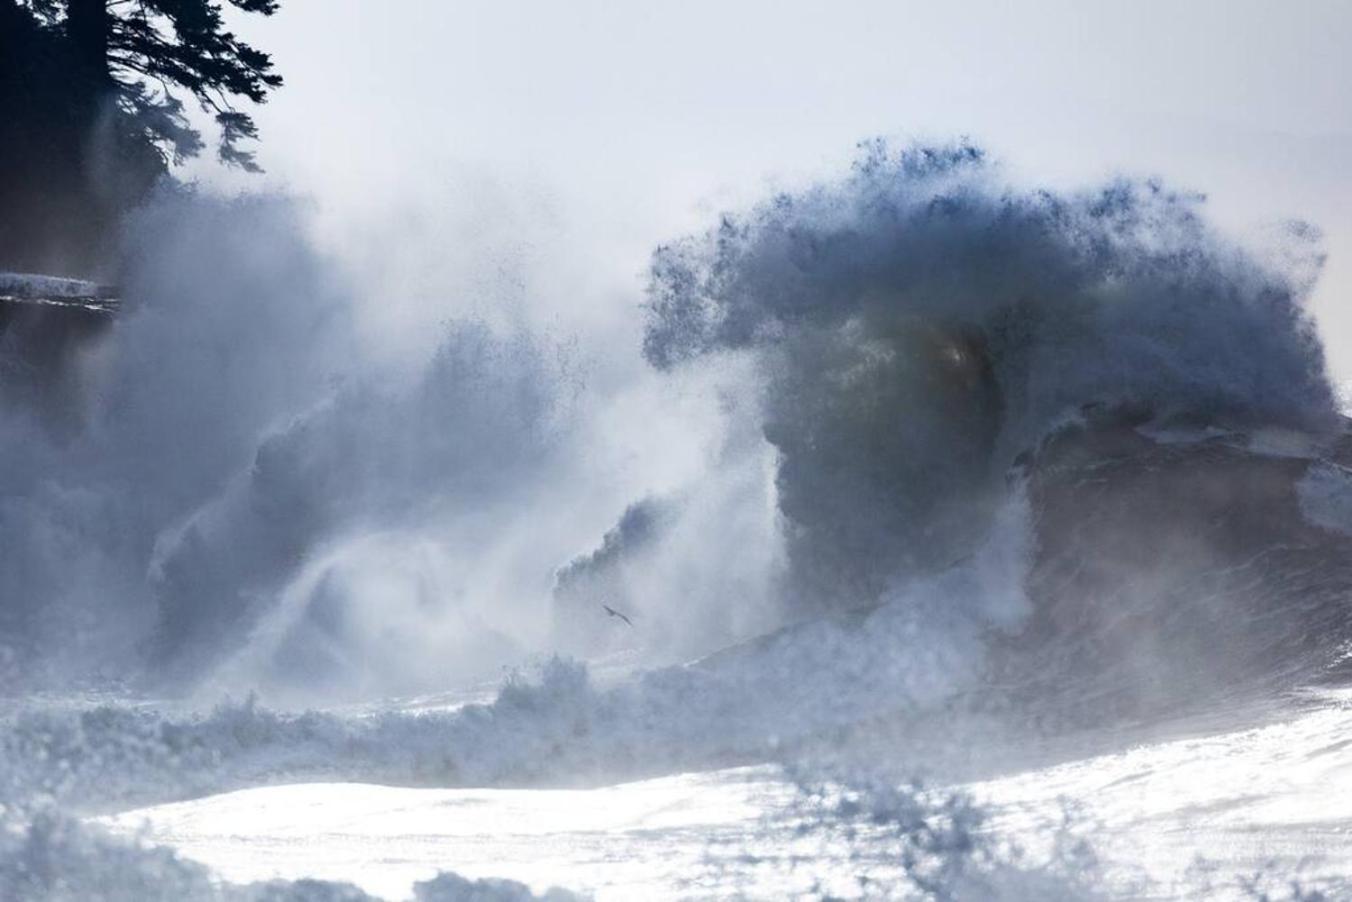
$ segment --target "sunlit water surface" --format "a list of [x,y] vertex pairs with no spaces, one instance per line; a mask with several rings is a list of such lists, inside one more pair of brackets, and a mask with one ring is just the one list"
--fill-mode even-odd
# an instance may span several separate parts
[[[556,885],[610,899],[747,895],[762,898],[824,893],[853,896],[898,877],[886,832],[860,831],[846,840],[801,830],[795,792],[777,769],[766,766],[677,775],[593,789],[435,789],[332,783],[264,787],[117,814],[100,822],[121,833],[171,845],[231,881],[310,877],[348,881],[384,898],[409,898],[413,883],[449,869],[470,877],[511,877],[538,891]],[[1040,859],[1064,824],[1089,841],[1097,861],[1093,883],[1111,896],[1170,898],[1194,896],[1257,897],[1262,887],[1278,885],[1288,896],[1305,888],[1347,887],[1340,880],[1352,872],[1352,693],[1330,693],[1292,719],[1262,727],[1141,746],[964,786],[991,813],[986,827]]]

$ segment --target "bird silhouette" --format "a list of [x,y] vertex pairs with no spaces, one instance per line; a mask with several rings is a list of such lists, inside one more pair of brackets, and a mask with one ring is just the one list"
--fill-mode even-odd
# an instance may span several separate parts
[[615,610],[608,605],[603,604],[602,607],[609,616],[618,618],[622,620],[632,628],[633,624],[629,617],[622,613]]

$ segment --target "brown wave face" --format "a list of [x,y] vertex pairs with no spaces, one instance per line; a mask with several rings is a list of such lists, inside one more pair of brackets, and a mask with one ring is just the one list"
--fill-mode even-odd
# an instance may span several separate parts
[[999,495],[991,463],[1004,412],[1000,392],[981,331],[905,315],[880,322],[861,314],[837,326],[800,330],[769,354],[763,433],[779,454],[776,488],[791,561],[790,600],[800,613],[847,608],[874,601],[893,578],[938,570],[967,553],[982,534]]
[[1024,464],[1036,535],[1036,554],[1026,587],[1034,612],[1017,635],[994,640],[989,680],[1026,701],[1053,702],[1059,718],[1083,724],[1219,706],[1232,698],[1264,696],[1350,675],[1345,660],[1352,633],[1352,537],[1334,527],[1313,522],[1302,508],[1302,485],[1314,469],[1352,466],[1352,422],[1335,438],[1285,434],[1281,453],[1259,449],[1260,437],[1238,433],[1197,434],[1184,441],[1155,438],[1141,430],[1143,411],[1090,409],[1084,423],[1054,433]]
[[[1028,614],[1016,623],[981,627],[981,654],[970,679],[964,670],[949,695],[933,707],[911,704],[901,691],[879,693],[877,710],[854,723],[857,738],[883,741],[878,753],[935,754],[941,767],[953,763],[951,737],[974,729],[981,738],[1091,738],[1102,727],[1154,735],[1181,726],[1188,734],[1214,723],[1260,720],[1301,689],[1352,682],[1352,527],[1352,420],[1336,435],[1244,433],[1196,426],[1168,433],[1157,429],[1144,409],[1094,407],[1023,456],[1007,475],[1027,493],[1033,552],[1022,582]],[[889,607],[888,602],[823,615],[709,656],[699,667],[735,680],[781,648],[800,655],[814,632],[831,636],[810,681],[848,689],[833,671],[848,671],[867,683],[889,661],[924,660],[925,650],[904,637],[887,647],[872,637]],[[1311,484],[1326,476],[1336,483],[1333,515],[1325,520],[1311,505]],[[783,672],[771,667],[778,693],[790,692]],[[942,591],[942,582],[924,581],[928,592]]]

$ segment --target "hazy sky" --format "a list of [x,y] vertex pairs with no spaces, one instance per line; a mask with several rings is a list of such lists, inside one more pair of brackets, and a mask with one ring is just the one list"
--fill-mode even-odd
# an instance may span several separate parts
[[580,242],[638,280],[652,243],[706,224],[715,210],[756,200],[771,184],[831,173],[849,159],[855,141],[876,134],[941,138],[966,133],[986,145],[1020,181],[1072,186],[1113,173],[1152,174],[1208,194],[1217,220],[1244,232],[1287,218],[1305,218],[1324,229],[1330,261],[1314,305],[1341,376],[1352,376],[1352,315],[1342,302],[1352,288],[1352,51],[1352,2],[1337,0],[1096,3],[1074,0],[1014,3],[790,2],[456,2],[452,0],[287,0],[275,18],[239,23],[246,36],[273,53],[288,84],[259,115],[268,180],[313,195],[333,215],[382,217],[423,204],[466,205],[467,223],[513,198],[548,212]]

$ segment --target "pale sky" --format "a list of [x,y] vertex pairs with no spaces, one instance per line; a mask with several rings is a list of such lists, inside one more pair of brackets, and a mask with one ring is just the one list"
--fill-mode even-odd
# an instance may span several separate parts
[[[259,114],[266,180],[313,197],[332,216],[380,218],[424,204],[466,204],[490,219],[494,205],[475,185],[492,185],[492,197],[535,196],[576,238],[632,276],[636,290],[652,244],[708,224],[715,211],[756,201],[770,186],[840,170],[858,140],[871,136],[975,137],[1021,182],[1073,187],[1115,173],[1151,175],[1210,195],[1214,219],[1243,234],[1284,219],[1303,218],[1323,228],[1330,261],[1313,304],[1340,378],[1352,377],[1352,314],[1345,305],[1352,276],[1352,0],[1141,2],[908,3],[900,2],[458,2],[454,0],[286,0],[277,17],[239,22],[244,35],[273,54],[288,83]],[[223,184],[240,183],[198,164],[193,170]]]

